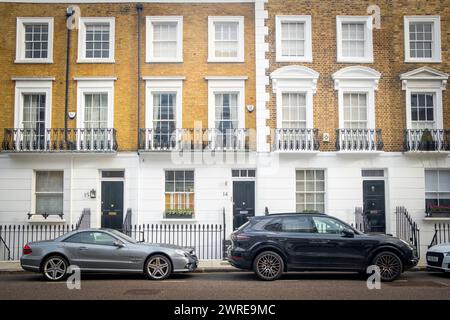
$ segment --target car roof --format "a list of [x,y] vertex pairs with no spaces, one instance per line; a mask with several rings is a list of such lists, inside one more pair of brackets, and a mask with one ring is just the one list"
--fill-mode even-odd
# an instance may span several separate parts
[[274,213],[266,215],[258,216],[253,217],[256,218],[269,218],[275,216],[314,216],[327,216],[327,214],[323,213],[298,213],[292,212],[290,213]]

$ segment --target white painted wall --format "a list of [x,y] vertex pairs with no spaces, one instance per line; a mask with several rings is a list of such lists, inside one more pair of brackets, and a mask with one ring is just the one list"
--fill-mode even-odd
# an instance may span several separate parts
[[[193,169],[195,173],[195,218],[191,223],[222,223],[222,211],[225,207],[228,232],[232,225],[232,183],[231,170],[245,168],[257,169],[256,186],[256,215],[263,215],[266,205],[271,213],[295,211],[295,169],[324,169],[326,173],[326,210],[328,214],[336,216],[350,223],[354,222],[354,209],[362,206],[362,184],[361,169],[385,169],[387,233],[395,233],[395,207],[404,205],[421,229],[422,253],[431,240],[435,221],[424,220],[425,205],[424,200],[425,191],[424,172],[425,168],[450,168],[450,155],[430,156],[408,155],[399,153],[363,154],[343,154],[331,153],[305,154],[251,153],[247,159],[239,164],[214,163],[209,160],[208,165],[200,161],[185,164],[172,160],[170,153],[159,152],[138,155],[134,153],[119,153],[115,155],[47,155],[0,155],[0,224],[21,223],[29,223],[25,214],[31,211],[33,200],[33,170],[64,170],[64,211],[66,223],[76,223],[83,209],[90,208],[92,215],[92,227],[100,226],[101,177],[100,170],[117,169],[125,169],[125,182],[124,209],[131,208],[133,212],[133,224],[152,223],[175,223],[163,219],[164,205],[164,169]],[[91,199],[85,195],[92,189],[97,190],[97,199]],[[200,152],[196,157],[202,157]]]

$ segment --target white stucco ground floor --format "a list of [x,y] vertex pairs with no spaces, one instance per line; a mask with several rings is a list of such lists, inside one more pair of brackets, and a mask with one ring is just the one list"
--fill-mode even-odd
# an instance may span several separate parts
[[[421,229],[421,246],[425,249],[434,235],[434,223],[449,223],[449,219],[444,217],[426,217],[426,199],[446,204],[450,196],[450,156],[446,154],[366,153],[282,153],[260,154],[254,152],[234,153],[178,152],[130,153],[113,154],[0,154],[0,225],[13,224],[75,224],[84,209],[90,209],[91,215],[90,223],[92,227],[102,227],[102,216],[112,212],[121,219],[125,219],[126,213],[131,208],[131,224],[222,224],[225,218],[228,232],[241,221],[236,216],[249,214],[262,215],[267,210],[271,213],[309,211],[323,211],[350,223],[355,223],[355,208],[359,208],[368,213],[381,213],[385,219],[379,219],[375,225],[381,231],[392,234],[396,233],[395,207],[404,206]],[[39,215],[27,215],[53,211],[64,215],[49,215],[46,219]],[[113,188],[107,182],[117,182],[123,187]]]

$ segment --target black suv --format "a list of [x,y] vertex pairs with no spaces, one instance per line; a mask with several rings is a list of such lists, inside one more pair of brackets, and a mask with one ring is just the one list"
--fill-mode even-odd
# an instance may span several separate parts
[[232,243],[228,250],[228,259],[233,266],[243,269],[253,270],[261,280],[276,280],[286,271],[354,271],[364,275],[369,265],[375,265],[379,267],[382,281],[393,281],[404,271],[418,264],[418,258],[414,248],[406,242],[397,238],[383,234],[371,235],[362,233],[336,218],[323,214],[309,214],[292,213],[288,214],[275,214],[254,217],[231,235]]

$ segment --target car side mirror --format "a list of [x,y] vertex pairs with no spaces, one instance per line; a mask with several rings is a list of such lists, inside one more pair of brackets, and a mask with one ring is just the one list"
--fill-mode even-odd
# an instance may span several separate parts
[[343,228],[342,233],[344,237],[353,238],[354,236],[354,232],[352,230],[348,229],[344,229]]
[[114,246],[118,247],[119,248],[125,247],[124,246],[123,242],[122,242],[118,240],[114,242]]

